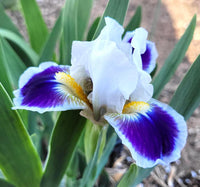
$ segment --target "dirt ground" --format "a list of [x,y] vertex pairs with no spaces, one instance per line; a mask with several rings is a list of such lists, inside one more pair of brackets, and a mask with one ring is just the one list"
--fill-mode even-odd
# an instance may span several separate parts
[[[158,0],[137,0],[139,1],[130,0],[130,3],[125,23],[126,24],[135,11],[138,5],[141,5],[143,14],[142,21],[142,26],[148,30],[151,34],[151,40],[155,42],[159,53],[158,64],[158,69],[163,66],[164,61],[188,25],[194,14],[197,14],[197,25],[194,37],[186,56],[171,80],[165,87],[160,97],[161,101],[168,103],[177,87],[192,63],[200,52],[200,0],[164,0],[159,9],[156,8]],[[153,187],[159,186],[164,187],[171,186],[169,187],[178,186],[184,187],[189,186],[195,187],[200,186],[200,108],[197,108],[192,117],[187,121],[189,134],[187,144],[182,152],[182,157],[177,162],[166,168],[159,166],[151,173],[151,176],[138,186]],[[50,29],[52,27],[64,2],[64,0],[38,0],[38,4],[40,5],[44,18]],[[102,14],[107,3],[107,0],[94,0],[94,4],[90,23],[98,16]],[[9,11],[9,13],[20,29],[23,34],[26,35],[23,21],[20,15],[15,11]],[[119,178],[121,171],[122,173],[127,169],[120,165],[117,169],[115,168],[111,171],[113,180]],[[155,32],[152,33],[152,26],[156,9],[159,12]]]

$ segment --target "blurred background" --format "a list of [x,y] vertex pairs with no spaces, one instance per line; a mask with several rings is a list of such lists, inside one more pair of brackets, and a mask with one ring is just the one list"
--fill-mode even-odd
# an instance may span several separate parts
[[[142,22],[141,26],[148,30],[149,34],[149,39],[155,42],[156,44],[159,55],[157,62],[158,62],[158,70],[162,66],[166,58],[178,40],[182,35],[187,27],[194,14],[197,14],[197,24],[193,40],[183,61],[177,70],[174,76],[171,80],[165,87],[160,97],[161,101],[168,103],[177,87],[192,63],[197,57],[200,51],[200,0],[165,0],[161,3],[157,0],[130,0],[130,3],[126,19],[124,24],[126,25],[138,6],[142,6]],[[151,186],[159,186],[163,187],[172,186],[184,186],[200,187],[200,107],[195,110],[195,111],[192,117],[188,121],[188,130],[189,134],[187,144],[182,153],[182,158],[170,166],[165,168],[160,166],[155,168],[150,177],[144,181],[143,185],[146,187]],[[59,14],[60,10],[64,4],[64,0],[38,0],[38,3],[41,9],[45,21],[50,29],[52,28]],[[15,6],[15,0],[0,0],[7,9],[7,12],[19,29],[26,39],[26,35],[24,21],[20,13],[20,7]],[[124,160],[127,160],[129,152],[128,154],[125,150],[116,160],[116,162],[113,167],[108,171],[113,181],[118,180],[127,169],[128,165]],[[94,0],[94,3],[90,23],[95,20],[96,17],[102,15],[107,3],[107,0]]]

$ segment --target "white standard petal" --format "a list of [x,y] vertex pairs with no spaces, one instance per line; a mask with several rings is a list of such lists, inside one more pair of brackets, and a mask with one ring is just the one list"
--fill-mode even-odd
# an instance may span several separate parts
[[93,88],[92,99],[94,110],[98,110],[102,107],[106,107],[106,111],[114,111],[121,112],[124,104],[127,99],[129,99],[130,94],[135,90],[138,79],[138,72],[136,67],[129,59],[121,50],[117,48],[116,44],[114,42],[104,41],[99,41],[94,47],[90,57],[88,60],[89,61],[88,66],[88,70],[91,78],[93,82]]
[[146,42],[148,34],[148,32],[143,28],[139,28],[135,30],[134,35],[131,42],[132,47],[136,50],[136,49],[141,53],[139,54],[143,54],[146,50]]
[[138,80],[136,88],[132,94],[131,93],[130,100],[133,101],[140,101],[147,102],[152,98],[153,92],[153,86],[154,85],[150,84],[151,80],[151,76],[146,72],[142,70],[140,70],[139,73],[139,80]]
[[74,41],[72,45],[72,57],[71,62],[72,66],[70,68],[70,75],[74,78],[77,83],[83,87],[84,87],[84,80],[88,78],[89,76],[89,72],[87,71],[88,63],[88,58],[90,55],[95,42],[95,41],[90,42],[86,42]]
[[124,31],[123,27],[116,21],[113,19],[109,17],[106,17],[105,19],[106,25],[102,30],[99,36],[98,37],[99,40],[107,40],[116,42],[118,44],[120,43],[122,39],[122,35]]

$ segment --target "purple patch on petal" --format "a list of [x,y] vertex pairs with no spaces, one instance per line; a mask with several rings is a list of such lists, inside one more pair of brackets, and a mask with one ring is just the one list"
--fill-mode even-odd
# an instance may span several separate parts
[[177,125],[174,119],[165,111],[161,108],[153,104],[152,104],[150,109],[145,115],[141,114],[134,114],[134,116],[125,117],[123,116],[117,119],[117,125],[120,131],[132,145],[136,152],[149,159],[155,161],[158,159],[171,154],[175,148],[175,144],[179,131],[177,128]]
[[132,36],[128,41],[128,43],[132,44],[131,43],[132,39]]
[[147,43],[146,48],[146,49],[145,53],[141,55],[142,61],[142,67],[144,71],[145,69],[145,71],[149,68],[151,61],[151,48],[150,44]]
[[22,105],[24,105],[32,107],[39,107],[41,108],[52,107],[63,104],[65,98],[63,96],[56,88],[57,88],[59,83],[55,80],[55,73],[64,71],[64,68],[62,68],[58,66],[50,66],[50,67],[41,72],[34,75],[24,86],[20,91],[23,98],[22,103]]
[[[144,54],[141,54],[142,64],[142,68],[143,70],[148,72],[149,74],[152,71],[155,66],[155,61],[157,57],[157,52],[155,46],[152,42],[148,41],[146,43],[146,52],[145,50]],[[131,44],[132,38],[132,36],[127,42]],[[132,53],[134,52],[134,48],[132,46]],[[151,67],[152,66],[154,67]]]

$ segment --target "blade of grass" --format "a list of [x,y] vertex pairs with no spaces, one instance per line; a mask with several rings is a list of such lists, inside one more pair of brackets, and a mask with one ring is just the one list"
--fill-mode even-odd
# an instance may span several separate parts
[[77,20],[78,28],[77,32],[78,30],[78,40],[83,40],[84,34],[87,27],[91,11],[91,9],[93,4],[93,0],[79,0],[78,7],[78,15]]
[[200,67],[200,55],[199,55],[189,70],[184,78],[180,84],[173,97],[170,103],[171,106],[177,111],[184,116],[185,120],[189,119],[195,109],[199,106],[200,102],[200,77],[199,73]]
[[46,155],[46,147],[41,143],[45,142],[48,145],[50,137],[53,127],[54,123],[52,119],[52,113],[48,112],[43,114],[40,114],[36,112],[33,112],[29,111],[28,120],[28,131],[30,135],[35,134],[35,139],[33,140],[37,140],[35,146],[40,157],[42,161],[45,161]]
[[166,60],[163,66],[153,81],[154,91],[154,98],[157,98],[164,87],[168,82],[174,73],[180,63],[183,59],[191,41],[193,36],[194,31],[196,24],[196,16],[194,16],[191,21],[189,25],[184,34],[175,46],[174,48]]
[[36,52],[39,53],[40,53],[45,42],[47,38],[48,34],[48,30],[46,25],[44,21],[39,8],[36,1],[34,0],[20,0],[21,6],[22,6],[22,10],[24,15],[27,28],[31,45]]
[[104,132],[103,133],[103,135],[101,145],[99,152],[99,156],[101,156],[103,149],[105,145],[106,135],[106,128],[104,129],[102,129],[102,127],[95,125],[91,122],[92,121],[87,120],[85,129],[84,138],[84,150],[87,164],[90,161],[93,156],[96,149],[97,144],[100,133]]
[[16,110],[12,110],[11,107],[13,106],[11,101],[5,90],[0,83],[0,111],[1,115],[0,120],[0,142],[4,142],[0,144],[0,167],[2,171],[8,180],[8,181],[17,186],[24,187],[39,187],[40,180],[42,175],[42,168],[40,160],[38,155],[35,150],[30,138]]
[[3,179],[0,179],[0,186],[3,187],[14,187],[14,185],[10,183]]
[[[9,77],[9,79],[13,87],[16,88],[18,87],[18,80],[21,74],[25,71],[26,67],[24,64],[11,47],[6,40],[2,38],[1,41],[2,55],[4,59],[3,62],[6,69],[7,74]],[[5,75],[5,72],[4,73]]]
[[138,6],[133,17],[132,17],[130,21],[126,27],[124,33],[126,33],[128,31],[132,31],[139,27],[141,23],[142,15],[142,7],[140,6]]
[[127,9],[129,1],[130,0],[110,0],[107,5],[103,15],[100,20],[98,26],[94,35],[93,38],[94,39],[99,35],[102,29],[105,25],[105,17],[109,16],[110,17],[114,19],[120,23],[118,24],[123,24]]
[[94,183],[96,181],[103,169],[106,164],[113,149],[115,145],[117,138],[117,137],[116,133],[113,133],[111,137],[109,137],[109,139],[106,143],[105,150],[104,148],[103,153],[98,163],[97,162],[97,167],[96,174],[94,179]]
[[103,133],[101,132],[98,138],[98,140],[94,154],[91,160],[88,164],[86,168],[85,169],[84,173],[79,186],[82,187],[93,186],[94,184],[92,183],[94,183],[93,179],[95,175],[96,171],[96,164],[98,159],[99,151],[101,145],[101,141],[102,139]]
[[144,178],[148,177],[150,173],[154,168],[144,168],[146,169],[136,166],[138,165],[132,164],[128,170],[124,175],[117,186],[118,187],[123,187],[127,186],[134,187],[140,183]]
[[97,17],[94,21],[89,30],[87,37],[87,41],[91,41],[98,26],[99,22],[101,18],[102,17]]
[[40,57],[38,61],[38,65],[41,62],[53,60],[52,59],[53,56],[54,50],[56,46],[57,41],[61,33],[62,19],[62,11],[54,26],[44,46],[40,55]]
[[78,39],[78,6],[79,0],[66,0],[63,15],[63,35],[61,40],[62,44],[62,49],[61,55],[62,55],[60,63],[65,64],[70,65],[71,61],[70,62],[71,56],[71,51],[72,41]]
[[66,169],[70,162],[71,157],[73,156],[73,152],[84,128],[85,118],[82,118],[79,114],[80,111],[64,111],[66,112],[62,112],[57,122],[52,135],[50,145],[50,150],[48,159],[47,163],[42,180],[41,185],[41,187],[53,187],[58,186],[64,174]]
[[5,9],[9,9],[14,8],[15,4],[16,6],[17,1],[15,0],[1,0],[0,3],[1,4],[2,4]]
[[12,86],[10,78],[8,75],[8,72],[6,67],[7,63],[5,53],[5,47],[3,45],[3,40],[0,36],[0,68],[1,66],[0,71],[0,83],[4,86],[8,93],[11,98],[13,95],[12,90]]
[[0,29],[0,36],[1,36],[14,43],[28,56],[31,61],[31,63],[27,64],[28,63],[24,63],[28,66],[32,66],[37,64],[36,63],[38,59],[38,55],[32,50],[28,44],[28,43],[24,42],[26,41],[24,40],[20,37],[14,33],[8,30],[4,29]]
[[9,17],[5,12],[4,9],[0,3],[0,21],[1,19],[0,24],[0,28],[6,29],[11,31],[15,33],[16,34],[21,37],[21,35],[19,31],[15,25],[13,23]]
[[160,18],[160,14],[161,0],[157,0],[157,3],[154,11],[154,15],[152,23],[150,32],[148,36],[148,39],[151,40],[152,40],[157,27],[158,19]]

